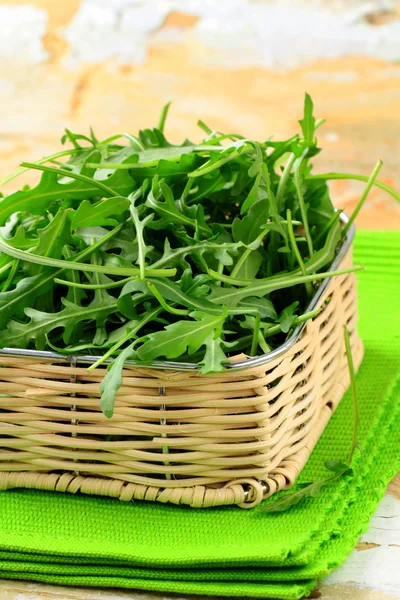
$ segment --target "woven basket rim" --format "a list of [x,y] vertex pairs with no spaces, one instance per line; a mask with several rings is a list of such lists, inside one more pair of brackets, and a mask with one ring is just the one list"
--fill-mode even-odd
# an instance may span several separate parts
[[[288,340],[287,340],[277,348],[265,354],[232,362],[226,365],[226,370],[242,370],[254,367],[259,367],[272,361],[287,352],[299,339],[306,325],[305,321],[296,327]],[[12,348],[0,348],[0,356],[9,356],[58,360],[64,361],[73,366],[79,363],[92,364],[102,357],[98,356],[84,355],[67,355],[54,352]],[[188,363],[169,361],[155,361],[145,364],[133,361],[126,361],[125,365],[135,367],[144,367],[147,369],[181,371],[199,371],[200,365],[196,363]],[[336,270],[344,258],[355,236],[355,225],[352,224],[348,232],[344,241],[331,265],[331,270]],[[316,308],[322,296],[325,292],[332,278],[326,278],[318,289],[305,311],[310,312]],[[340,221],[342,225],[346,225],[350,219],[346,213],[341,212],[340,217]],[[110,364],[113,359],[108,359],[103,362],[104,365]]]

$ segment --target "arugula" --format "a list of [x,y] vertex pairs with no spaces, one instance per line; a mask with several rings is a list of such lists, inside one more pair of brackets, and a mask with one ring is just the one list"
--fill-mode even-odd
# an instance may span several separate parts
[[85,200],[80,204],[73,217],[71,224],[71,228],[74,230],[82,228],[98,226],[115,226],[119,222],[115,220],[114,216],[123,214],[129,207],[129,200],[123,197],[112,197],[93,204],[86,200]]
[[[228,359],[240,350],[248,356],[275,349],[284,342],[298,324],[316,316],[307,306],[322,280],[345,273],[350,269],[329,270],[338,250],[373,184],[381,187],[400,200],[400,195],[376,179],[382,163],[378,162],[370,177],[337,173],[313,174],[310,160],[320,152],[315,135],[323,120],[316,120],[311,98],[306,94],[300,132],[285,140],[252,141],[236,133],[219,133],[198,122],[206,137],[198,144],[187,140],[175,146],[166,139],[165,130],[169,104],[163,109],[157,127],[141,129],[137,134],[120,133],[100,141],[91,130],[87,135],[66,130],[62,142],[72,146],[32,163],[25,163],[2,181],[23,176],[27,170],[41,171],[39,182],[31,188],[24,187],[0,200],[0,345],[97,356],[91,370],[110,358],[112,363],[102,383],[101,407],[110,418],[126,359],[142,365],[155,360],[175,360],[196,362],[203,374],[225,370]],[[327,181],[344,177],[365,180],[367,185],[347,226],[343,228],[331,200]],[[336,475],[344,465],[329,463]]]
[[147,340],[137,351],[138,359],[145,361],[152,361],[159,357],[174,358],[178,357],[188,351],[190,355],[195,352],[203,345],[210,334],[220,335],[225,318],[225,315],[215,316],[209,316],[207,313],[195,312],[191,314],[194,320],[185,320],[176,322],[165,327],[165,330],[156,332],[149,335]]
[[280,328],[282,332],[287,333],[291,329],[296,318],[296,312],[299,302],[295,301],[284,309],[279,316]]
[[204,374],[215,373],[223,370],[228,360],[222,348],[222,341],[221,337],[215,338],[212,332],[204,339],[204,344],[206,348],[204,356],[199,364],[201,368],[200,372]]
[[[62,250],[65,244],[73,243],[69,230],[71,209],[60,209],[46,227],[37,230],[38,238],[38,244],[34,249],[35,253],[41,256],[53,258],[60,258],[62,254]],[[43,271],[43,266],[34,264],[30,264],[27,269],[30,275],[34,275]]]
[[12,214],[23,211],[35,215],[42,215],[52,202],[67,199],[78,201],[95,197],[102,196],[105,192],[109,196],[126,195],[133,191],[135,184],[128,172],[118,171],[106,179],[106,183],[94,178],[96,168],[89,168],[85,163],[82,167],[80,174],[83,178],[74,180],[68,183],[62,183],[64,175],[70,178],[75,175],[71,172],[51,167],[46,167],[32,163],[23,163],[24,165],[35,169],[39,168],[44,171],[39,184],[33,189],[18,191],[0,200],[0,224],[3,225]]
[[314,134],[316,126],[316,121],[313,115],[313,103],[309,94],[306,94],[304,104],[304,115],[303,119],[299,120],[301,127],[304,139],[304,144],[308,147],[312,147],[314,140]]
[[[55,313],[47,313],[31,308],[25,308],[25,314],[30,320],[25,323],[13,320],[9,321],[7,328],[0,332],[0,343],[2,346],[28,348],[31,342],[34,342],[35,348],[41,350],[45,348],[48,334],[56,328],[62,328],[66,330],[71,323],[75,327],[84,321],[103,319],[116,310],[116,302],[103,305],[95,300],[87,307],[76,306],[64,298],[61,303],[66,307],[62,310]],[[69,329],[69,335],[64,335],[63,340],[65,344],[68,344],[71,336],[71,330]]]

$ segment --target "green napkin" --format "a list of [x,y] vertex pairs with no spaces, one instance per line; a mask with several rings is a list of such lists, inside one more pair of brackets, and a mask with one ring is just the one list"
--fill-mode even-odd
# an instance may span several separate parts
[[[234,507],[195,510],[190,508],[144,503],[126,504],[110,499],[21,490],[12,490],[0,493],[0,576],[76,585],[101,585],[187,593],[298,599],[313,588],[318,580],[343,561],[356,542],[399,464],[399,440],[395,424],[399,416],[400,387],[395,381],[400,365],[400,304],[398,300],[400,265],[400,235],[393,232],[360,232],[357,238],[355,260],[366,266],[368,272],[360,275],[360,331],[366,345],[366,356],[357,378],[360,412],[359,440],[364,452],[354,457],[355,477],[350,481],[339,481],[324,487],[316,498],[308,499],[284,513],[267,514],[259,509],[245,511]],[[348,393],[333,417],[302,474],[302,482],[327,476],[323,464],[326,459],[343,459],[348,452],[353,424],[351,399]]]

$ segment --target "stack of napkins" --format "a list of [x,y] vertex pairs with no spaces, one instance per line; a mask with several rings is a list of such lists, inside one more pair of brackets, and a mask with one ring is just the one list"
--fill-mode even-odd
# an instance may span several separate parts
[[[308,498],[284,512],[267,514],[261,507],[250,510],[228,507],[209,509],[196,509],[142,502],[124,503],[111,499],[26,490],[8,490],[0,493],[0,578],[23,579],[79,586],[110,586],[177,593],[290,599],[298,599],[310,592],[324,576],[344,561],[363,532],[387,485],[400,466],[400,235],[393,232],[358,232],[354,260],[368,269],[359,278],[360,332],[365,344],[365,358],[357,377],[357,386],[360,415],[358,439],[363,453],[356,451],[353,461],[354,477],[335,481],[323,487],[316,497]],[[325,460],[345,460],[350,447],[354,421],[351,395],[347,393],[325,431],[301,476],[300,482],[319,480],[330,475],[324,466]]]

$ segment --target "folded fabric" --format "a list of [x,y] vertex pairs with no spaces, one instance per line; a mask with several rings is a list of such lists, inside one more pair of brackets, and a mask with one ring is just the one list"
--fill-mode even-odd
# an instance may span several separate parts
[[[187,593],[296,599],[309,592],[319,579],[344,560],[365,528],[387,483],[399,466],[399,439],[396,425],[399,417],[400,386],[394,383],[400,364],[400,304],[398,300],[400,267],[400,234],[387,232],[361,233],[357,236],[356,261],[366,266],[367,272],[360,276],[360,332],[365,342],[366,356],[357,378],[360,413],[359,440],[364,454],[356,454],[353,461],[355,476],[350,481],[340,480],[323,487],[316,498],[310,498],[283,513],[264,513],[261,508],[245,511],[237,508],[195,509],[146,503],[121,503],[117,500],[25,490],[12,490],[0,493],[0,576],[74,585],[101,585]],[[344,459],[349,449],[353,425],[351,397],[347,394],[326,429],[301,477],[302,482],[326,477],[325,459]]]

